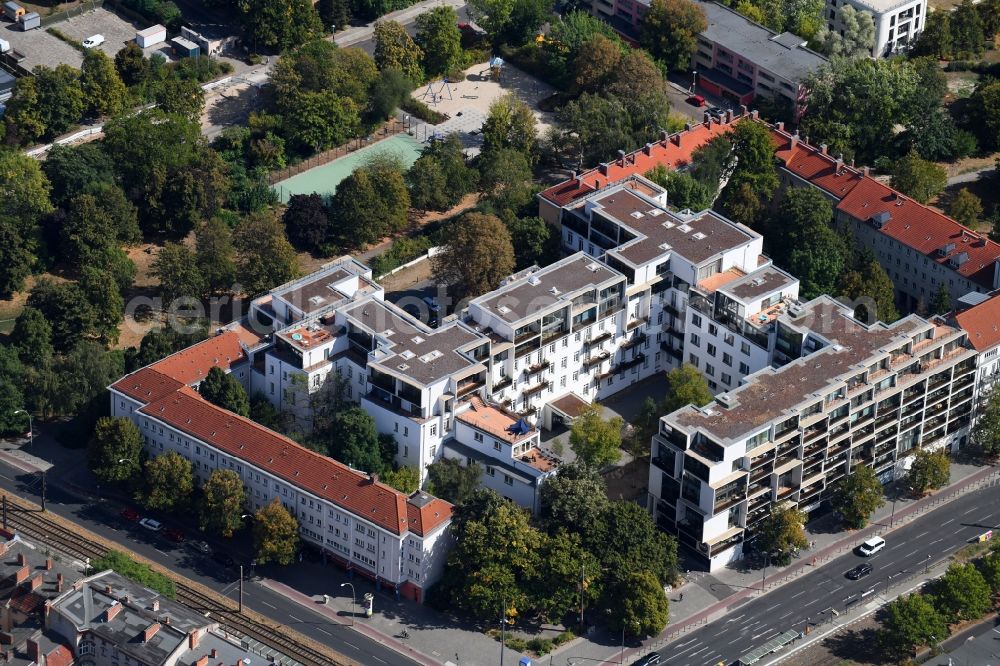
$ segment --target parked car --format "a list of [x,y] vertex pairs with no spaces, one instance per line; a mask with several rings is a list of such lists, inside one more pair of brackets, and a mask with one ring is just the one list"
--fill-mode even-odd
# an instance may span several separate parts
[[121,510],[120,515],[123,518],[128,521],[133,522],[139,521],[140,517],[138,513],[134,510],[130,508],[126,507]]
[[148,518],[144,518],[138,522],[139,524],[146,529],[156,532],[160,531],[162,528],[162,524],[158,521]]
[[431,312],[436,313],[440,312],[441,308],[436,302],[434,298],[430,296],[423,296],[422,300],[429,308]]
[[103,44],[106,40],[104,36],[100,34],[96,34],[82,41],[82,46],[85,48],[94,48]]
[[690,104],[697,107],[701,107],[705,105],[706,102],[703,96],[697,95],[693,95],[688,97],[686,101]]
[[721,118],[725,116],[725,112],[722,108],[717,106],[714,106],[707,109],[707,113],[714,117]]
[[211,550],[210,546],[206,542],[198,540],[191,543],[191,546],[196,550],[204,554],[210,554]]
[[656,652],[652,652],[635,662],[633,662],[633,666],[651,666],[658,665],[662,663],[660,654]]
[[183,543],[186,539],[185,534],[180,530],[172,528],[163,531],[164,536],[169,540],[175,543]]
[[885,540],[880,537],[872,537],[858,546],[857,553],[865,557],[870,557],[883,549],[886,544]]
[[847,578],[854,580],[858,580],[872,573],[873,569],[872,565],[868,563],[863,563],[850,570],[845,574]]

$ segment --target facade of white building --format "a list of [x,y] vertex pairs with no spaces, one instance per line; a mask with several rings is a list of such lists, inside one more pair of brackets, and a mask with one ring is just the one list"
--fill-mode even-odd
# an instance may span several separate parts
[[908,50],[925,27],[928,4],[926,0],[826,0],[824,15],[829,30],[842,33],[843,27],[840,12],[844,6],[851,5],[859,12],[868,12],[872,17],[875,24],[875,44],[871,54],[875,58],[890,56]]

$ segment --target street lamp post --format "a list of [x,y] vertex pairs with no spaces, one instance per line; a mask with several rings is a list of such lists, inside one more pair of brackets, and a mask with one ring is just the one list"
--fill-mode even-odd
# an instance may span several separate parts
[[696,90],[696,86],[697,72],[696,70],[692,70],[692,79],[691,92],[692,96],[694,94]]
[[31,414],[27,410],[19,409],[14,412],[14,414],[24,414],[27,416],[29,425],[29,449],[33,449],[33,427]]
[[340,585],[341,588],[346,586],[350,587],[352,595],[352,607],[351,626],[354,626],[355,622],[356,612],[356,599],[355,590],[353,584],[349,582],[345,582]]
[[503,666],[504,661],[505,643],[505,628],[507,623],[506,610],[506,601],[504,597],[502,601],[501,630],[501,641],[500,662],[500,666]]

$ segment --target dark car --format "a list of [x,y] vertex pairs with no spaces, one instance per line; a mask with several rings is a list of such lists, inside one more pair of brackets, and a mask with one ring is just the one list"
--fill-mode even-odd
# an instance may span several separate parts
[[714,106],[707,109],[707,113],[714,117],[721,118],[725,116],[725,112],[722,108],[717,106]]
[[867,563],[863,563],[850,570],[845,574],[848,579],[857,580],[866,576],[872,573],[873,569],[872,565]]
[[181,530],[170,528],[163,531],[163,535],[169,540],[175,543],[183,543],[186,539],[184,534]]
[[215,551],[212,555],[212,559],[219,564],[228,568],[236,568],[236,562],[232,556],[227,553],[219,551]]
[[121,510],[120,515],[124,519],[131,522],[136,522],[140,519],[140,515],[133,509],[125,507]]
[[660,654],[656,652],[648,654],[637,661],[633,662],[633,666],[654,666],[662,663]]

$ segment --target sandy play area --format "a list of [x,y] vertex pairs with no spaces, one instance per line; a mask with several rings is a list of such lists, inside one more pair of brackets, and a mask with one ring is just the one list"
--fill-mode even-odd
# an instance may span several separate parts
[[[508,64],[504,64],[499,81],[491,79],[488,62],[470,66],[465,72],[464,81],[451,81],[446,87],[440,80],[428,85],[419,86],[412,95],[434,109],[449,116],[449,120],[435,127],[435,131],[448,134],[454,132],[462,133],[463,142],[470,147],[478,147],[478,142],[474,139],[488,114],[490,104],[499,97],[511,92],[532,108],[538,121],[538,132],[541,137],[552,122],[552,114],[538,111],[538,102],[552,95],[554,91],[550,86]],[[424,138],[418,132],[417,137]]]

